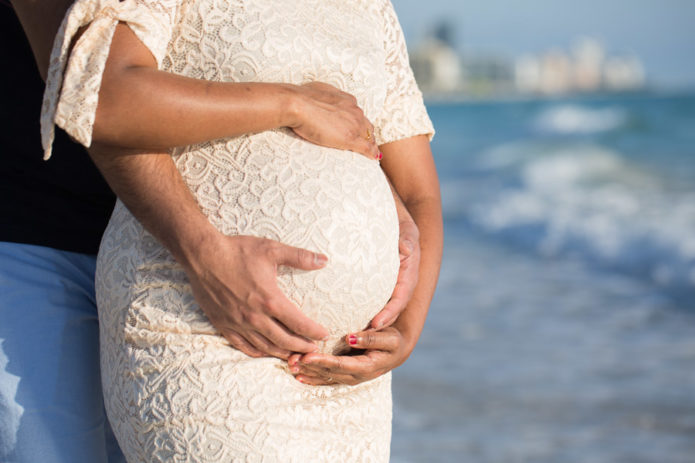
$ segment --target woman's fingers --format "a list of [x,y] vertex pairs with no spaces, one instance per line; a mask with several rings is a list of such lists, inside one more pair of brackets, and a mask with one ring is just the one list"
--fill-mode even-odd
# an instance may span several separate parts
[[363,154],[367,157],[371,159],[380,160],[381,158],[381,153],[377,145],[373,140],[369,140],[365,139],[364,142],[360,141],[362,148],[358,153]]
[[379,331],[370,329],[346,336],[346,341],[349,346],[354,349],[377,350],[390,352],[398,349],[401,338],[399,334],[394,330],[385,330]]
[[319,372],[324,370],[339,374],[361,375],[370,368],[372,361],[369,357],[363,355],[353,356],[335,356],[327,354],[311,353],[303,356],[298,365],[301,368],[305,368],[310,371]]
[[418,281],[419,275],[420,248],[419,245],[419,231],[417,227],[413,222],[405,221],[401,221],[400,226],[399,248],[400,264],[397,281],[389,301],[385,306],[374,318],[371,323],[371,327],[377,329],[381,329],[389,326],[394,323],[400,314],[406,307],[411,298]]
[[335,378],[329,377],[327,378],[308,375],[299,375],[295,378],[303,384],[307,385],[318,386],[323,386],[341,384],[351,384],[349,383],[343,383]]
[[382,368],[378,368],[368,356],[355,362],[351,362],[341,367],[330,368],[326,368],[316,365],[312,365],[300,363],[289,369],[297,380],[305,384],[320,385],[338,384],[353,385],[372,379],[384,373],[389,370]]
[[336,356],[318,353],[311,353],[303,355],[293,354],[288,361],[290,372],[301,382],[312,385],[343,384],[355,385],[377,377],[400,365],[405,360],[404,351],[404,339],[398,330],[393,327],[389,327],[379,331],[367,330],[346,336],[346,341],[352,348],[364,350],[362,355],[348,355]]
[[316,385],[328,385],[341,384],[352,385],[357,384],[365,380],[370,379],[359,374],[352,373],[346,374],[338,371],[305,364],[297,363],[289,368],[297,380],[305,384]]
[[363,155],[371,159],[380,159],[381,155],[375,141],[374,126],[367,118],[359,106],[355,97],[332,86],[321,82],[314,82],[298,87],[302,90],[303,99],[299,109],[296,113],[297,123],[290,126],[299,136],[313,143],[334,148],[352,151]]

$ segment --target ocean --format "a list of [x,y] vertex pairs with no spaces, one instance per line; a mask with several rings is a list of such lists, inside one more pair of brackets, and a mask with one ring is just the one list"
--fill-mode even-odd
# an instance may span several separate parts
[[440,281],[420,343],[408,361],[394,372],[393,462],[550,463],[695,463],[695,94],[649,94],[645,93],[532,101],[476,102],[427,105],[438,133],[432,145],[441,180],[445,229],[445,247]]

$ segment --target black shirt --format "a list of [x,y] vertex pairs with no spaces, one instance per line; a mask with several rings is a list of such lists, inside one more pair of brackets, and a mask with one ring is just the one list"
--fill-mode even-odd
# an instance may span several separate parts
[[5,1],[0,1],[0,241],[6,241],[39,245],[75,252],[93,254],[97,252],[100,239],[114,205],[115,198],[82,146],[72,142],[64,132],[57,127],[52,159],[42,161],[43,153],[40,140],[40,126],[39,121],[44,85],[37,70],[30,47],[15,13]]

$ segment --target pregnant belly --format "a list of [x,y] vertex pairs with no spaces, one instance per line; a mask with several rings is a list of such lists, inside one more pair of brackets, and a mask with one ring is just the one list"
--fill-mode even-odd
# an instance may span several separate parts
[[218,229],[229,235],[243,234],[270,238],[290,245],[325,253],[330,260],[324,269],[309,272],[285,267],[279,269],[278,284],[287,296],[305,313],[328,329],[331,337],[320,349],[326,352],[337,352],[346,347],[341,340],[347,333],[363,329],[388,300],[395,284],[398,270],[398,225],[394,202],[389,186],[377,162],[354,153],[321,147],[306,142],[284,131],[273,131],[223,142],[214,143],[175,155],[177,165],[204,212]]

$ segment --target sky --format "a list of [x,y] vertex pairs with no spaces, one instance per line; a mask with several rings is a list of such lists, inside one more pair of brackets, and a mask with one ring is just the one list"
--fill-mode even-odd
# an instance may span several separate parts
[[416,45],[438,22],[447,21],[456,27],[457,44],[461,51],[493,53],[512,58],[525,53],[537,53],[553,48],[569,50],[576,37],[589,36],[601,40],[608,53],[635,53],[643,60],[649,81],[653,84],[664,87],[695,87],[695,0],[425,0],[392,0],[404,30],[409,46]]

